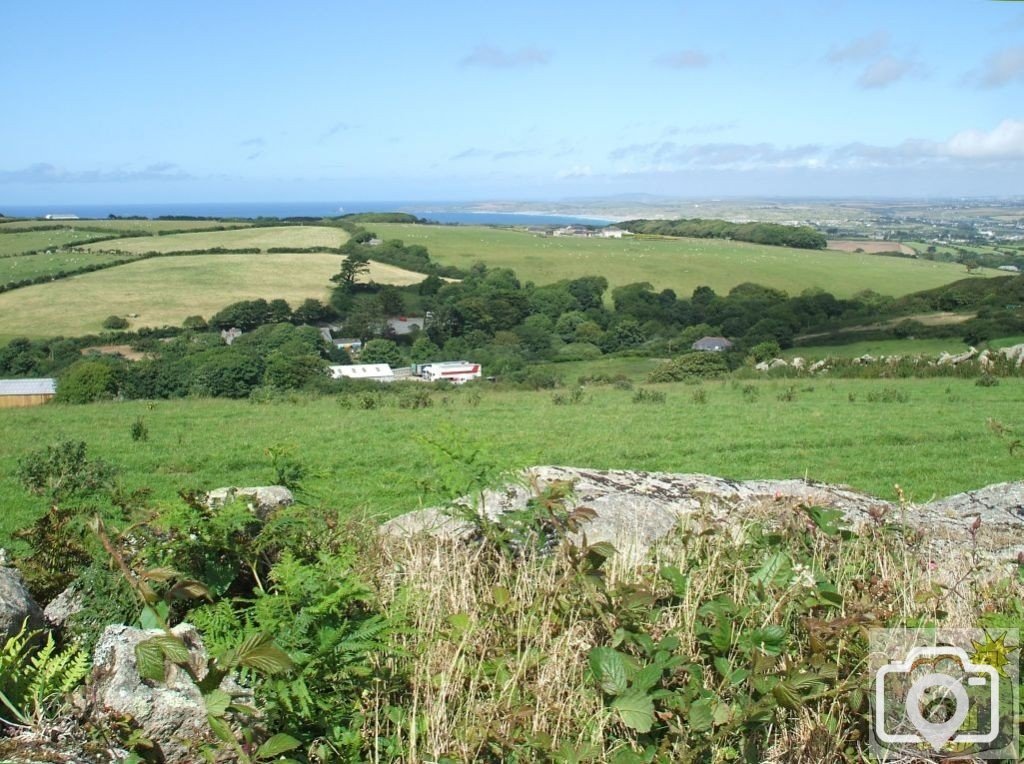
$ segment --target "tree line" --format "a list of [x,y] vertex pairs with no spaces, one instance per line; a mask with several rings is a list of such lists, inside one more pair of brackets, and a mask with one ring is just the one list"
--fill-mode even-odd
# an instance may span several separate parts
[[717,238],[759,244],[807,249],[824,249],[827,245],[826,237],[811,227],[803,226],[791,226],[766,222],[734,223],[722,220],[693,218],[689,219],[663,220],[637,219],[617,223],[616,227],[638,234],[699,238]]

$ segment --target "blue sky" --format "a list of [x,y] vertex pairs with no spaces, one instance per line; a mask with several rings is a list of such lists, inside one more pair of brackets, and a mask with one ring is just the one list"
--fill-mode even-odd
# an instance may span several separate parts
[[788,0],[784,2],[478,2],[191,2],[51,2],[6,4],[0,62],[4,83],[0,121],[0,203],[364,200],[554,199],[638,193],[678,196],[960,196],[1024,194],[1024,3],[986,0]]

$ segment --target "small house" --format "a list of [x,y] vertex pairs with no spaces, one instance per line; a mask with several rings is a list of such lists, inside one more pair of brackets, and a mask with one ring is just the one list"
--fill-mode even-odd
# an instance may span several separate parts
[[692,343],[691,349],[700,351],[721,352],[731,349],[734,343],[723,337],[718,337],[706,336]]
[[331,343],[337,348],[345,351],[351,356],[357,356],[362,349],[363,345],[361,338],[334,338]]
[[332,379],[358,379],[382,382],[390,382],[395,380],[394,370],[387,364],[353,364],[349,365],[334,365],[329,367]]
[[56,381],[52,378],[35,378],[29,379],[0,380],[0,408],[10,408],[34,406],[43,404],[53,399],[56,393]]

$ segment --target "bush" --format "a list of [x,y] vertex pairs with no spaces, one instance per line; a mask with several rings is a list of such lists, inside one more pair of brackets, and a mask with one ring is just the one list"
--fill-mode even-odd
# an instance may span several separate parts
[[602,357],[602,350],[597,346],[588,342],[575,342],[567,345],[560,349],[557,356],[557,361],[583,361],[592,360]]
[[662,391],[645,388],[641,388],[636,390],[632,398],[633,404],[664,404],[666,400],[666,394]]
[[137,417],[130,427],[130,433],[132,440],[136,442],[148,440],[148,427],[142,417]]
[[102,328],[110,330],[120,330],[128,328],[129,324],[126,318],[114,315],[106,317],[102,324]]
[[724,357],[719,353],[702,351],[696,351],[678,357],[659,366],[650,373],[647,381],[651,383],[686,381],[715,378],[723,375],[728,372],[728,365]]
[[209,328],[206,320],[200,315],[194,315],[185,318],[182,324],[183,328],[200,331],[204,331]]
[[60,402],[80,404],[113,398],[117,391],[117,384],[114,370],[109,363],[101,361],[83,360],[72,365],[60,378],[55,399]]

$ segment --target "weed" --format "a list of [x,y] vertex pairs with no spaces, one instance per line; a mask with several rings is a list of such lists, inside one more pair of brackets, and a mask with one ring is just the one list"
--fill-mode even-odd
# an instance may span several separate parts
[[551,397],[553,405],[578,405],[586,402],[586,395],[583,387],[576,387],[567,394],[559,393],[553,393]]
[[137,442],[142,441],[147,441],[149,436],[149,431],[144,419],[141,417],[137,417],[133,422],[130,429],[130,435],[133,441]]
[[691,396],[691,401],[695,404],[702,405],[707,404],[708,400],[707,392],[705,388],[702,387],[695,389]]
[[884,388],[881,390],[874,390],[869,392],[866,397],[867,401],[873,403],[907,403],[910,399],[910,395],[905,391],[894,388]]
[[664,404],[666,401],[666,395],[664,391],[654,390],[647,388],[638,388],[631,399],[634,404]]

